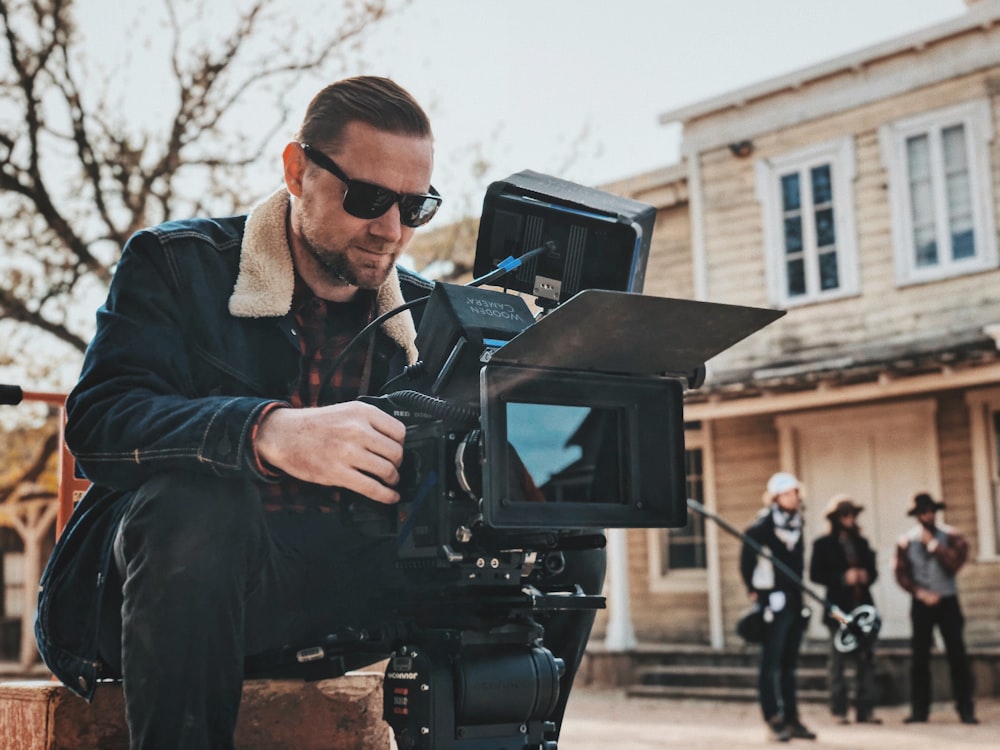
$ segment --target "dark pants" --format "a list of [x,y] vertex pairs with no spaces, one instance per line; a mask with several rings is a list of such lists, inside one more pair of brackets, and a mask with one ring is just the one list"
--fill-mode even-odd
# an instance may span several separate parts
[[[102,620],[102,656],[122,673],[127,717],[134,750],[233,748],[233,735],[241,695],[245,658],[289,646],[309,646],[340,627],[371,628],[398,620],[397,598],[388,593],[401,587],[401,577],[394,565],[394,539],[373,539],[342,523],[339,514],[316,511],[264,513],[254,485],[202,476],[165,475],[148,482],[134,494],[124,514],[114,546],[121,587],[111,586],[107,597],[110,609]],[[593,613],[556,616],[550,622],[545,644],[568,664],[564,682],[568,693],[593,622]],[[603,557],[589,556],[580,566],[580,582],[589,593],[599,592],[603,578]],[[112,611],[120,604],[121,619]],[[563,696],[557,720],[566,704]]]
[[863,641],[856,650],[849,654],[844,654],[831,645],[828,667],[830,692],[830,707],[833,715],[843,717],[847,715],[850,701],[850,685],[845,673],[845,666],[853,662],[855,669],[855,708],[857,720],[862,721],[871,717],[873,711],[875,698],[875,680],[874,655],[872,644]]
[[774,614],[774,619],[766,627],[762,648],[758,685],[760,705],[765,720],[769,722],[777,718],[787,722],[798,721],[796,682],[796,671],[801,642],[807,621],[802,615],[802,604],[791,601],[779,612]]
[[935,607],[929,607],[913,597],[911,607],[912,638],[911,693],[911,712],[913,716],[924,718],[928,717],[931,701],[931,680],[930,657],[933,629],[935,625],[939,628],[945,646],[950,673],[951,685],[957,711],[963,715],[972,715],[974,711],[973,680],[963,637],[964,619],[957,596],[943,597]]

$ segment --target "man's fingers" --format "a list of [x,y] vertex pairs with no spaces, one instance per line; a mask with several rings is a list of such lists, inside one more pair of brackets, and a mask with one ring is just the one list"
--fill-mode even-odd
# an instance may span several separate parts
[[394,504],[400,501],[400,495],[396,490],[369,476],[358,471],[354,476],[356,479],[350,482],[350,486],[345,487],[373,501],[383,504]]
[[362,404],[358,404],[366,407],[372,411],[366,415],[372,427],[380,433],[396,443],[402,443],[405,438],[406,432],[406,427],[404,423],[370,404]]

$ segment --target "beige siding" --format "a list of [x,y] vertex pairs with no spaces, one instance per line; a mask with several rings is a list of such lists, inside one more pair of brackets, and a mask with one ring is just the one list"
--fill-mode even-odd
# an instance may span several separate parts
[[961,392],[952,392],[941,395],[938,415],[943,487],[943,498],[947,505],[944,520],[964,533],[970,545],[970,560],[958,577],[960,600],[967,623],[966,636],[969,643],[995,643],[998,636],[998,613],[1000,609],[1000,587],[997,583],[998,568],[996,563],[978,563],[977,517],[974,504],[970,444],[969,413]]
[[658,210],[648,259],[644,291],[647,295],[690,299],[693,295],[693,286],[690,241],[690,220],[687,204],[681,204]]
[[[706,248],[708,255],[708,290],[711,301],[763,306],[771,306],[766,296],[764,242],[761,209],[753,185],[754,161],[847,135],[854,137],[857,175],[853,186],[857,228],[860,292],[858,297],[792,308],[786,317],[717,358],[714,363],[716,370],[767,366],[790,356],[824,358],[869,345],[872,340],[903,342],[916,336],[937,337],[949,332],[975,330],[986,322],[1000,321],[1000,269],[926,284],[896,287],[886,174],[878,139],[878,128],[900,118],[969,100],[990,97],[994,113],[994,130],[1000,122],[999,96],[1000,66],[990,70],[952,80],[909,94],[756,138],[751,158],[737,159],[724,147],[699,154],[704,186]],[[993,138],[991,160],[995,200],[1000,193],[1000,136]],[[889,294],[893,304],[885,304]]]
[[[720,470],[715,478],[718,513],[741,531],[750,525],[762,507],[761,500],[762,491],[770,475],[779,468],[778,443],[772,416],[717,421],[713,429],[716,467]],[[719,536],[720,555],[719,559],[723,606],[724,628],[727,640],[735,645],[738,641],[734,634],[736,617],[749,603],[739,572],[740,541],[724,531]]]
[[[686,199],[660,209],[645,292],[666,296],[691,296],[694,262],[703,262],[708,301],[768,307],[764,222],[756,185],[756,162],[847,137],[851,140],[855,159],[851,196],[856,234],[858,293],[851,297],[792,307],[784,318],[712,360],[715,375],[801,363],[936,350],[980,333],[983,325],[1000,322],[1000,268],[901,288],[896,280],[889,181],[879,130],[895,121],[966,102],[989,101],[994,134],[988,149],[995,217],[1000,217],[1000,58],[983,55],[975,65],[950,67],[996,37],[996,24],[908,47],[796,83],[683,115],[688,158],[698,162],[701,216],[695,216],[703,241],[701,260],[684,257],[692,231]],[[978,525],[993,522],[976,514],[970,422],[964,393],[948,373],[911,403],[935,399],[937,464],[929,474],[939,478],[947,507],[946,520],[966,533],[973,551],[959,581],[970,646],[997,644],[1000,597],[997,562],[977,560]],[[773,413],[742,417],[716,417],[711,430],[714,472],[711,482],[718,512],[736,527],[746,528],[760,509],[760,492],[772,472],[782,467],[776,421],[783,412],[775,405]],[[649,534],[631,530],[629,560],[633,618],[639,641],[682,641],[702,643],[708,639],[707,591],[669,591],[669,575],[655,587],[649,582]],[[733,626],[748,599],[738,572],[740,541],[720,529],[718,556],[724,636],[728,645],[740,645]],[[725,144],[750,138],[754,150],[748,157],[736,157]],[[831,420],[850,420],[850,399],[844,399],[845,413],[831,412]]]
[[[976,562],[976,516],[973,497],[971,454],[968,414],[962,391],[942,393],[938,406],[939,455],[944,499],[948,504],[945,520],[965,533],[970,543],[970,561],[959,577],[961,598],[967,621],[967,640],[971,645],[995,643],[997,636],[997,611],[1000,604],[1000,589],[996,586],[997,564]],[[722,468],[715,478],[718,513],[740,530],[748,526],[761,507],[760,492],[771,472],[779,468],[778,439],[771,416],[716,421],[713,432],[716,465]],[[629,557],[634,625],[639,641],[705,643],[708,639],[706,592],[652,592],[648,583],[647,536],[643,531],[629,531]],[[725,636],[729,645],[740,645],[734,633],[736,616],[749,603],[738,571],[741,542],[726,532],[720,532],[719,556]],[[892,570],[883,570],[881,575],[892,576]],[[821,533],[812,529],[810,539]]]

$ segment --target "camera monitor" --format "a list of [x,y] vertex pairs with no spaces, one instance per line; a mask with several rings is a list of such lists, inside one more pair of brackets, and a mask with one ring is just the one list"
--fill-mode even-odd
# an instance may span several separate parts
[[587,289],[541,318],[495,352],[480,373],[480,408],[485,446],[483,515],[488,525],[499,528],[677,527],[686,523],[683,396],[692,371],[723,350],[784,314],[780,311]]
[[646,265],[656,212],[653,206],[530,171],[524,171],[490,185],[486,194],[477,242],[474,272],[477,277],[490,272],[508,257],[516,258],[548,242],[553,242],[553,249],[527,261],[503,281],[507,289],[535,295],[542,307],[554,307],[582,290],[594,288],[638,293],[642,291]]
[[537,528],[570,529],[616,527],[682,527],[686,521],[685,486],[682,402],[683,386],[676,378],[628,377],[589,372],[572,372],[520,367],[499,366],[483,368],[483,433],[485,437],[484,489],[487,500],[483,507],[485,523],[494,528]]

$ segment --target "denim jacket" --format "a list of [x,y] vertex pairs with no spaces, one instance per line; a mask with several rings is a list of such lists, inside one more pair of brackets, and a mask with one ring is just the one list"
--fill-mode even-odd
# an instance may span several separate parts
[[[81,378],[67,400],[66,440],[82,471],[93,484],[76,508],[58,540],[41,578],[35,630],[40,653],[51,671],[71,689],[90,700],[103,669],[98,656],[98,624],[114,534],[128,495],[158,471],[183,471],[268,481],[258,470],[249,437],[256,418],[267,404],[287,398],[299,376],[300,361],[292,304],[294,273],[286,231],[288,193],[280,189],[245,216],[170,222],[136,233],[125,246],[106,301],[97,313],[97,330],[85,356]],[[408,311],[384,321],[367,361],[365,378],[370,393],[416,359],[414,320]],[[376,295],[379,314],[429,292],[430,282],[397,268]]]

